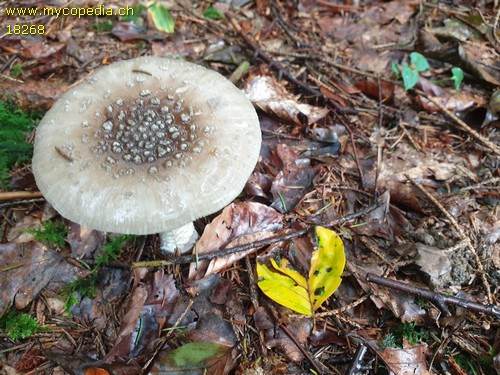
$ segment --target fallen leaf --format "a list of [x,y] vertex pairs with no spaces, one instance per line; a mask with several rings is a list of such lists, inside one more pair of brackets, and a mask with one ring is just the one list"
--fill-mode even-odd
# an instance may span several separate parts
[[134,270],[135,274],[133,290],[129,298],[117,337],[114,345],[108,354],[107,358],[121,357],[131,355],[135,356],[157,338],[162,328],[161,322],[165,322],[171,315],[179,295],[172,274],[166,275],[162,269],[155,272],[144,272],[139,268]]
[[173,33],[175,29],[175,22],[172,17],[168,9],[160,3],[155,2],[148,7],[148,17],[152,17],[151,18],[156,28],[156,29],[162,31],[166,33]]
[[[253,316],[255,322],[255,326],[260,333],[264,338],[264,342],[267,348],[271,349],[275,348],[281,351],[286,358],[290,361],[297,362],[301,361],[304,357],[294,341],[287,335],[284,332],[277,321],[268,313],[264,307],[260,306],[255,312]],[[295,336],[295,337],[300,344],[306,344],[312,328],[312,319],[310,318],[303,319],[291,318],[287,318],[288,322],[287,327]]]
[[442,279],[449,275],[452,270],[452,265],[448,255],[449,253],[438,248],[430,246],[420,243],[416,243],[417,255],[415,262],[421,269],[425,273],[430,277],[431,284],[435,286],[441,286],[443,283]]
[[90,367],[92,368],[87,368],[85,371],[85,375],[109,375],[109,373],[107,370],[100,368],[94,367]]
[[[239,245],[254,242],[261,239],[273,236],[276,231],[282,228],[282,215],[273,209],[265,205],[253,202],[240,202],[228,205],[210,224],[206,226],[204,231],[196,246],[198,254],[204,254]],[[227,268],[240,259],[258,250],[254,248],[208,261],[203,261],[196,263],[190,265],[189,279],[200,278],[210,274],[216,273],[223,269]]]
[[318,309],[326,299],[328,299],[339,286],[341,282],[341,276],[345,266],[346,260],[343,243],[337,233],[323,227],[316,226],[316,235],[318,239],[318,249],[312,253],[311,266],[309,274],[308,286],[314,310]]
[[42,245],[38,242],[0,244],[0,286],[0,311],[6,311],[13,302],[17,309],[24,309],[60,270],[63,259],[57,252],[49,250],[46,246]]
[[276,148],[275,155],[278,159],[277,167],[280,169],[273,182],[271,188],[271,192],[273,196],[273,202],[270,206],[283,213],[293,209],[299,202],[311,184],[312,180],[318,171],[310,165],[310,160],[306,158],[300,158],[296,152],[290,147],[284,144],[278,144]]
[[375,100],[379,100],[379,97],[383,103],[389,101],[393,100],[395,87],[393,83],[382,81],[380,82],[380,86],[377,82],[373,82],[368,80],[360,80],[355,83],[355,87],[361,91],[366,95]]
[[21,57],[28,58],[38,59],[42,58],[47,57],[57,52],[67,45],[64,43],[53,42],[49,44],[37,42],[31,42],[27,40],[21,40],[21,44],[24,48],[21,53]]
[[194,342],[185,344],[178,348],[167,353],[156,363],[151,371],[152,374],[168,374],[179,371],[193,373],[212,373],[209,369],[219,361],[223,361],[232,348],[225,346],[209,342]]
[[333,231],[318,226],[315,229],[318,240],[318,248],[312,253],[309,274],[307,279],[294,269],[287,259],[276,260],[271,257],[270,261],[274,270],[269,269],[265,264],[257,262],[258,286],[272,300],[301,314],[310,315],[327,299],[331,296],[341,283],[341,277],[345,264],[344,246],[339,236]]
[[401,349],[397,348],[387,348],[378,352],[378,354],[390,369],[393,374],[402,375],[429,375],[432,373],[428,371],[428,365],[426,359],[428,348],[427,344],[423,343],[410,347]]
[[329,110],[322,107],[315,107],[308,104],[299,103],[294,95],[288,92],[284,86],[278,82],[273,77],[267,76],[256,76],[249,80],[245,88],[245,92],[252,103],[265,112],[275,115],[285,121],[293,123],[300,126],[304,126],[309,125],[321,119],[326,116]]

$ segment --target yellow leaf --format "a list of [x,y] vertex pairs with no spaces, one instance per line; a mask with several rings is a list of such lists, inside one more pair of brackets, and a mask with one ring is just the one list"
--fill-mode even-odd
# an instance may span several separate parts
[[311,315],[325,300],[331,296],[341,283],[341,276],[346,262],[343,243],[337,233],[322,227],[316,227],[315,229],[318,240],[318,247],[312,255],[308,280],[295,269],[287,259],[276,260],[271,258],[270,261],[275,270],[269,269],[265,264],[257,263],[258,285],[265,294],[276,302],[304,315]]
[[316,310],[325,300],[331,296],[341,283],[341,277],[346,261],[343,243],[337,233],[323,227],[315,227],[318,243],[318,248],[313,254],[311,260],[311,266],[309,274],[308,287],[313,306],[313,310]]
[[[308,291],[304,287],[299,285],[296,281],[287,275],[282,273],[270,270],[265,264],[257,263],[258,286],[267,296],[278,303],[304,315],[312,315],[312,309]],[[271,260],[273,267],[276,263]]]
[[270,258],[270,260],[274,268],[279,271],[287,275],[294,280],[297,284],[307,290],[307,282],[306,278],[299,273],[291,264],[288,259],[284,258],[279,260],[279,266],[275,259]]

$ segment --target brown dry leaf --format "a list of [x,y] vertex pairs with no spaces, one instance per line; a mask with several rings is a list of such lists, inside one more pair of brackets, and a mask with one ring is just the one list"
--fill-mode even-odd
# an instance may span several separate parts
[[2,286],[0,290],[0,311],[6,311],[10,306],[13,303],[17,309],[24,309],[51,280],[58,272],[61,272],[62,257],[56,252],[50,250],[38,242],[23,243],[0,244],[0,285]]
[[38,42],[40,41],[33,41],[33,42],[25,40],[21,40],[20,43],[24,48],[21,53],[21,57],[28,58],[38,59],[42,58],[47,57],[59,51],[67,45],[64,43],[53,42],[49,44],[43,43]]
[[365,80],[358,80],[354,86],[366,95],[371,98],[377,100],[381,99],[383,103],[392,100],[394,96],[394,92],[395,88],[394,84],[389,82],[383,81],[380,82],[380,85],[376,82],[364,79]]
[[[255,325],[258,331],[262,332],[264,336],[264,342],[267,348],[271,349],[275,348],[281,351],[286,356],[288,360],[296,362],[301,361],[304,357],[302,353],[297,346],[283,331],[279,326],[271,317],[263,307],[259,307],[254,314]],[[287,327],[292,334],[294,335],[296,340],[301,344],[305,344],[309,338],[313,324],[311,318],[303,319],[294,319],[290,318],[288,321]]]
[[420,75],[419,75],[416,87],[422,90],[422,91],[428,95],[438,97],[445,96],[445,89],[439,86],[435,83],[431,81]]
[[397,0],[395,1],[391,1],[380,5],[380,24],[392,24],[392,21],[395,20],[401,25],[405,25],[409,20],[418,8],[417,4],[409,2]]
[[276,146],[276,155],[281,163],[279,167],[280,171],[272,183],[271,192],[273,196],[273,202],[270,206],[283,213],[293,209],[305,194],[317,172],[315,168],[311,167],[309,159],[303,158],[299,158],[299,155],[291,148],[283,143]]
[[22,109],[26,109],[35,110],[41,112],[46,112],[52,105],[55,100],[61,96],[64,91],[68,88],[68,84],[56,78],[49,79],[51,80],[35,81],[31,81],[14,85],[8,82],[0,81],[0,92],[9,97],[13,98],[17,105]]
[[[210,224],[206,226],[204,231],[196,246],[198,250],[198,254],[204,254],[216,251],[226,247],[232,247],[257,241],[271,236],[278,230],[282,228],[282,216],[275,210],[265,205],[252,202],[241,202],[231,204],[224,209],[221,214],[214,219]],[[211,274],[216,273],[230,266],[247,255],[257,250],[255,249],[240,252],[208,261],[203,261],[190,264],[189,279],[198,279]]]
[[[454,113],[466,112],[479,107],[485,107],[488,103],[484,97],[481,97],[468,90],[461,90],[460,92],[456,93],[454,89],[446,89],[440,88],[440,95],[435,97],[436,91],[430,93],[436,101],[450,111]],[[429,113],[435,113],[441,111],[438,107],[424,97],[418,97],[421,106]]]
[[[237,297],[236,290],[232,282],[216,274],[205,277],[201,280],[189,281],[189,289],[191,294],[194,294],[194,298],[182,297],[175,303],[174,310],[167,323],[169,327],[177,323],[182,326],[188,326],[191,330],[185,335],[190,341],[201,342],[211,342],[227,346],[234,346],[238,341],[233,327],[228,317],[235,320],[246,321],[245,312],[241,299]],[[212,302],[214,299],[214,293],[225,290],[227,293],[227,302],[223,304],[216,302]],[[183,315],[182,321],[178,321],[181,315]],[[186,314],[186,309],[189,305],[189,308]]]
[[33,370],[40,365],[46,360],[42,353],[40,349],[36,348],[33,348],[21,356],[15,365],[15,369],[20,373],[27,373]]
[[129,298],[126,310],[121,322],[120,328],[114,345],[106,357],[111,360],[115,357],[120,356],[129,356],[135,349],[134,340],[139,329],[139,319],[148,294],[145,286],[139,285],[134,289]]
[[135,282],[133,290],[128,302],[114,346],[108,354],[107,358],[112,361],[114,357],[127,356],[131,355],[135,356],[157,338],[162,328],[161,322],[165,322],[171,315],[179,294],[172,275],[165,275],[164,270],[161,269],[155,272],[149,272],[145,273],[143,269],[134,269],[135,276],[134,280]]
[[426,313],[426,311],[420,308],[414,301],[414,296],[409,295],[380,286],[366,281],[366,274],[371,273],[382,277],[384,271],[381,266],[374,264],[361,263],[360,261],[351,261],[346,263],[346,268],[353,273],[361,287],[366,293],[370,293],[370,298],[377,308],[381,309],[385,308],[391,310],[395,316],[405,322],[418,322],[422,320]]
[[32,234],[26,232],[26,230],[37,228],[41,227],[41,219],[33,215],[27,215],[16,221],[15,226],[10,228],[7,233],[6,238],[9,243],[25,243],[33,241],[34,238]]
[[247,195],[269,199],[269,195],[268,194],[271,188],[272,183],[273,179],[273,176],[269,174],[266,174],[254,171],[248,180],[244,190]]
[[458,48],[458,53],[460,57],[465,64],[469,71],[473,72],[476,76],[485,81],[494,85],[499,86],[500,84],[500,64],[497,53],[493,47],[490,47],[488,42],[467,42],[461,44]]
[[426,360],[426,356],[428,352],[428,347],[426,343],[420,343],[420,344],[402,349],[394,348],[387,348],[378,352],[378,354],[390,370],[391,374],[404,375],[428,375],[433,374],[428,371],[428,365]]
[[143,26],[137,25],[132,22],[120,22],[115,24],[111,32],[111,34],[118,38],[119,40],[123,42],[135,40],[146,40],[150,41],[157,40],[163,40],[167,38],[165,34],[157,31],[149,30]]
[[247,82],[245,89],[246,94],[253,104],[265,112],[275,115],[285,121],[293,123],[299,126],[309,125],[321,119],[326,116],[329,110],[326,108],[315,107],[308,104],[299,103],[296,97],[289,93],[286,88],[272,77],[268,76],[255,76]]
[[69,232],[67,237],[67,241],[70,245],[72,256],[79,259],[91,258],[96,250],[100,249],[104,244],[106,237],[104,233],[96,230],[93,230],[75,223],[71,223]]
[[377,246],[375,241],[377,237],[386,239],[393,243],[395,235],[396,236],[402,235],[403,231],[413,227],[411,223],[402,215],[400,211],[391,207],[390,203],[394,203],[393,199],[393,191],[386,190],[379,198],[379,201],[383,202],[380,206],[364,216],[365,225],[358,227],[352,228],[353,232],[357,234],[366,236],[365,242],[373,242],[373,246]]
[[448,255],[449,253],[437,248],[420,243],[416,243],[417,255],[415,263],[420,266],[421,270],[430,276],[430,283],[435,286],[441,285],[443,278],[450,274],[452,270],[452,265]]
[[[454,154],[442,148],[436,149],[427,149],[425,154],[415,150],[411,145],[404,143],[400,143],[392,154],[386,154],[380,168],[380,172],[378,178],[378,186],[383,189],[391,186],[392,181],[407,182],[406,173],[415,180],[427,186],[438,186],[436,180],[443,181],[464,173],[458,167],[464,170],[469,170],[469,165],[466,159],[457,154]],[[365,182],[366,186],[373,186],[375,178],[375,171],[374,169],[365,175]],[[395,183],[394,188],[401,187]]]

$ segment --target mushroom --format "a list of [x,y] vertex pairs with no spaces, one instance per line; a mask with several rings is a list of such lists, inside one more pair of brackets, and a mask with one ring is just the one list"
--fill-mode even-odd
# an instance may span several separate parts
[[258,118],[252,104],[241,91],[220,74],[195,64],[177,60],[155,57],[141,57],[119,62],[102,68],[58,99],[39,124],[36,133],[32,166],[37,185],[44,196],[63,217],[87,227],[103,231],[138,235],[162,233],[162,251],[173,252],[177,248],[182,252],[190,250],[198,236],[193,225],[194,220],[218,211],[229,203],[241,192],[257,161],[260,152],[261,136]]

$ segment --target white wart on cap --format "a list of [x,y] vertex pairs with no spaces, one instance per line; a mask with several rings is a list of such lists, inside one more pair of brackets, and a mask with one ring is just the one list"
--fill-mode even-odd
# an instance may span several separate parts
[[[34,148],[33,171],[38,187],[45,197],[62,216],[89,228],[117,233],[144,234],[175,231],[184,226],[192,227],[192,221],[217,211],[232,201],[242,190],[258,159],[261,141],[259,122],[253,106],[243,93],[220,74],[191,63],[155,57],[142,57],[115,63],[100,69],[84,82],[64,94],[45,115],[37,129]],[[175,238],[168,251],[177,246]],[[183,234],[193,241],[192,234]]]

